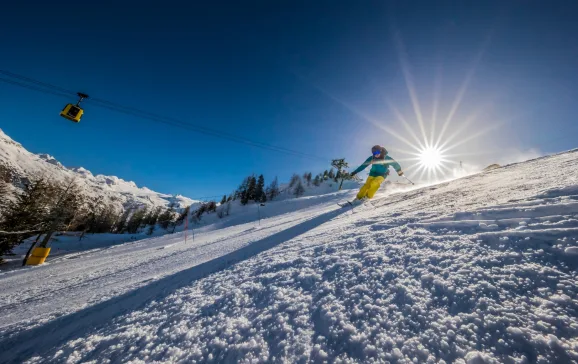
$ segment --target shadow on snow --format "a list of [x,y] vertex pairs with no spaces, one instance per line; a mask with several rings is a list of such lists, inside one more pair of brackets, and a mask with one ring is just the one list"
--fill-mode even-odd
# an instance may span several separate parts
[[188,285],[208,275],[225,269],[236,263],[241,262],[298,236],[327,222],[333,218],[349,210],[347,209],[337,209],[325,213],[252,243],[247,246],[233,252],[166,277],[147,285],[68,315],[53,320],[45,324],[32,329],[20,332],[0,341],[1,362],[21,362],[35,355],[40,356],[70,340],[80,337],[89,332],[93,332],[103,327],[111,320],[118,316],[143,307],[152,300],[161,300],[180,288]]

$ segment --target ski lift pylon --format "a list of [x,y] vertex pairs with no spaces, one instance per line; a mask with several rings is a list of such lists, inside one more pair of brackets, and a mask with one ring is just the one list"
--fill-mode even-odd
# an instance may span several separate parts
[[76,123],[80,122],[80,120],[84,112],[84,110],[79,106],[81,101],[82,101],[90,96],[83,93],[78,92],[79,99],[76,105],[71,104],[67,104],[64,108],[60,113],[61,116]]

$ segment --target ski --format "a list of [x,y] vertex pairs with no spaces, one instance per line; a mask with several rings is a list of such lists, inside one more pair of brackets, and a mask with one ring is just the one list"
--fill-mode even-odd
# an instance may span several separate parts
[[353,207],[353,204],[349,201],[344,201],[346,202],[337,203],[337,205],[343,208],[348,207]]
[[354,202],[359,200],[356,200],[352,201],[338,202],[337,205],[343,208],[349,207],[354,208],[364,206],[369,206],[373,208],[374,209],[376,209],[375,205],[373,205],[373,203],[368,200],[366,200],[360,203],[356,203]]

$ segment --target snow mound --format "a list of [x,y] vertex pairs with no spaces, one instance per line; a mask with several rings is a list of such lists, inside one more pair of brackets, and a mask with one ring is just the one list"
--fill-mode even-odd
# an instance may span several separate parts
[[483,169],[483,171],[489,171],[500,168],[501,166],[498,164],[492,164]]

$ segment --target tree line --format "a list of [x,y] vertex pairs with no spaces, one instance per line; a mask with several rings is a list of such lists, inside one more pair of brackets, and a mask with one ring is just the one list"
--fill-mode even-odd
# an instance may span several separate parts
[[311,172],[307,172],[302,175],[293,174],[288,184],[281,190],[277,176],[267,185],[262,174],[257,177],[253,175],[245,177],[237,189],[228,195],[224,195],[219,203],[212,201],[200,203],[194,211],[190,205],[178,212],[172,202],[167,208],[159,207],[135,206],[123,207],[117,199],[106,199],[101,196],[86,196],[72,178],[62,182],[41,178],[24,181],[22,190],[10,188],[11,176],[7,169],[0,165],[0,258],[26,239],[37,235],[36,243],[41,247],[46,247],[55,233],[65,231],[80,232],[80,240],[88,233],[97,233],[134,234],[144,230],[146,234],[151,235],[157,227],[174,232],[176,226],[181,225],[188,218],[193,222],[199,223],[203,214],[216,213],[219,218],[229,215],[232,201],[238,201],[243,206],[251,202],[262,203],[273,200],[282,193],[298,197],[302,196],[306,191],[305,187],[320,186],[324,181],[337,182],[342,178],[348,178],[348,174],[342,170],[348,166],[343,160],[335,160],[332,165],[337,171],[331,168],[313,176]]
[[264,176],[261,174],[256,178],[254,174],[245,178],[234,192],[228,196],[224,195],[221,201],[221,205],[233,200],[240,200],[241,205],[247,205],[250,201],[260,203],[273,200],[282,193],[284,193],[298,197],[302,196],[306,191],[305,187],[309,187],[313,186],[318,187],[325,181],[332,181],[337,183],[342,179],[351,179],[351,175],[344,169],[348,167],[348,163],[343,159],[334,159],[331,164],[333,168],[324,171],[313,176],[312,172],[307,172],[302,175],[294,173],[285,189],[281,190],[276,176],[266,188]]
[[175,210],[174,205],[167,207],[148,208],[144,206],[136,206],[125,208],[115,199],[106,200],[101,196],[94,197],[85,195],[73,179],[68,179],[62,182],[41,178],[24,181],[22,190],[12,191],[6,179],[0,172],[0,256],[10,253],[12,249],[26,239],[36,235],[38,237],[36,241],[38,247],[46,247],[53,235],[57,232],[67,231],[80,232],[80,239],[87,233],[129,233],[133,234],[148,226],[147,234],[152,234],[156,225],[166,229],[174,228],[179,219],[184,220]]

